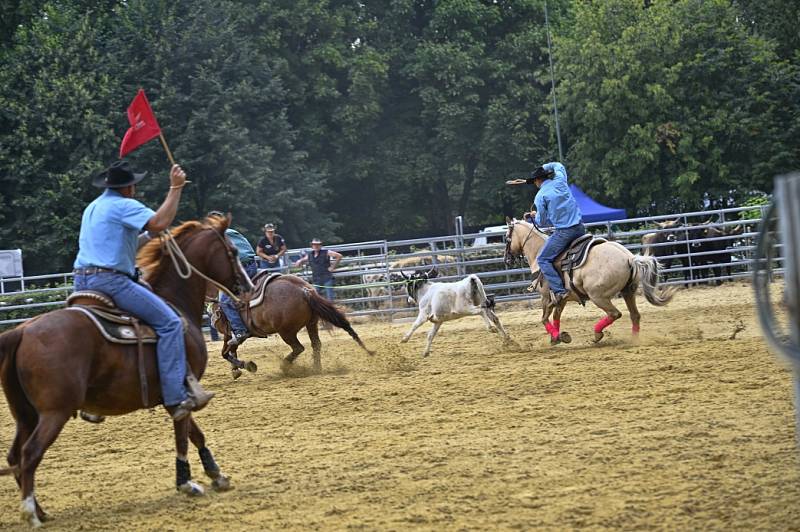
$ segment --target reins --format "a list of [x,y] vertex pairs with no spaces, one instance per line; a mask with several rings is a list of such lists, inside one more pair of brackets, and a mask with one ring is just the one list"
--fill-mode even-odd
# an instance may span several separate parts
[[236,304],[241,304],[242,300],[226,287],[220,283],[210,278],[201,272],[193,265],[188,261],[180,247],[168,229],[160,234],[161,247],[163,251],[169,255],[178,274],[182,279],[188,279],[194,273],[227,294]]

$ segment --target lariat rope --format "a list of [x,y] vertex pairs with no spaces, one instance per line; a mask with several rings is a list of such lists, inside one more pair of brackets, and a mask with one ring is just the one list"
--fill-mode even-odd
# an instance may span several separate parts
[[193,273],[204,279],[228,295],[235,303],[242,304],[242,300],[226,287],[220,283],[210,278],[201,272],[188,261],[183,252],[168,229],[160,234],[161,247],[170,257],[179,276],[183,279],[188,279]]

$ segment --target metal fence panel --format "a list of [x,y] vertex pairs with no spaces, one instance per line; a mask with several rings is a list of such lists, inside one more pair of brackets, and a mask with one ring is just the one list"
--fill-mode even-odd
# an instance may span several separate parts
[[[393,241],[380,240],[327,246],[345,255],[334,275],[337,303],[344,306],[349,316],[368,315],[394,316],[411,312],[415,309],[409,304],[401,281],[393,280],[393,276],[438,267],[440,281],[454,281],[470,274],[477,274],[484,282],[487,292],[493,293],[498,302],[528,300],[539,296],[525,290],[531,283],[529,267],[507,267],[503,260],[505,230],[463,234],[463,220],[456,219],[455,234]],[[674,252],[658,259],[666,266],[662,271],[662,283],[674,285],[704,284],[747,277],[752,270],[750,262],[755,248],[755,228],[762,218],[740,219],[742,213],[759,211],[763,217],[763,209],[756,207],[741,207],[586,224],[590,232],[622,244],[634,253],[670,249]],[[0,318],[9,311],[55,305],[63,303],[26,303],[3,306],[2,297],[40,294],[70,289],[62,285],[71,283],[72,273],[61,273],[49,275],[0,279]],[[741,225],[742,233],[697,239],[691,232],[702,222],[708,222],[704,227],[728,231]],[[646,251],[641,238],[650,233],[673,235],[676,240],[652,245]],[[682,225],[670,228],[653,227],[654,222],[678,220]],[[308,248],[298,248],[287,251],[291,255],[303,254]],[[310,281],[308,267],[295,272]],[[0,320],[0,325],[16,323],[21,319]],[[714,243],[719,249],[702,249]]]

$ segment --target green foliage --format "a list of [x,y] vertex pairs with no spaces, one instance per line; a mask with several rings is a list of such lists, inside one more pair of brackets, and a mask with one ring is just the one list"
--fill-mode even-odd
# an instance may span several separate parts
[[[741,207],[760,206],[770,205],[771,198],[768,194],[757,194],[744,201],[740,205]],[[744,220],[761,219],[763,214],[762,209],[758,208],[739,212],[739,219]]]
[[[543,0],[240,0],[127,0],[18,0],[4,3],[0,17],[0,248],[23,248],[27,274],[68,270],[75,255],[81,210],[99,192],[88,185],[90,176],[113,160],[127,124],[124,111],[139,86],[146,89],[170,146],[192,181],[184,192],[178,219],[198,218],[211,209],[232,211],[235,226],[255,243],[265,222],[277,223],[290,247],[301,246],[315,235],[329,242],[379,239],[451,232],[453,215],[462,214],[470,226],[491,225],[529,208],[533,187],[504,187],[503,182],[557,157]],[[639,215],[734,204],[771,187],[772,176],[800,166],[800,64],[797,3],[786,0],[680,0],[667,2],[549,0],[557,88],[567,168],[572,178],[601,201]],[[153,142],[131,154],[136,166],[151,173],[139,188],[142,200],[155,209],[166,194],[168,165],[160,144]]]

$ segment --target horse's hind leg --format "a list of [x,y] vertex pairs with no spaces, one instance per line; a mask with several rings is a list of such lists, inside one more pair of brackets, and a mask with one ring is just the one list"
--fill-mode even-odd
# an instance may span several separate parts
[[41,526],[40,514],[44,515],[36,500],[34,492],[35,472],[46,451],[55,440],[63,428],[69,417],[69,412],[50,411],[40,414],[36,427],[21,448],[20,473],[22,494],[21,515],[24,520],[34,527]]
[[197,496],[204,495],[205,491],[202,486],[191,480],[191,471],[187,456],[188,450],[188,441],[190,429],[190,415],[178,421],[173,421],[175,437],[176,451],[176,489],[180,492],[192,496]]
[[[32,419],[22,415],[18,412],[18,416],[16,433],[7,457],[10,472],[14,475],[17,486],[21,489],[22,483],[20,467],[22,454],[22,447],[29,438],[33,431],[36,425],[36,420],[35,413]],[[47,520],[47,514],[43,511],[38,502],[34,498],[37,518],[43,522]]]
[[192,416],[189,416],[189,438],[198,451],[206,475],[212,479],[212,487],[218,491],[225,491],[230,489],[230,479],[222,473],[219,467],[215,461],[211,452],[206,446],[206,441],[203,433]]
[[592,299],[596,306],[605,311],[607,315],[599,320],[594,327],[594,341],[598,342],[604,337],[604,329],[621,317],[621,313],[613,304],[610,299],[603,298],[601,299]]
[[625,289],[622,293],[625,302],[629,312],[632,325],[632,332],[634,336],[638,336],[640,329],[640,320],[641,316],[636,303],[636,288],[634,284]]
[[284,359],[284,363],[292,364],[296,359],[305,349],[303,345],[299,341],[296,335],[296,332],[288,333],[281,332],[280,335],[284,342],[292,348],[292,350]]
[[321,372],[321,341],[319,336],[318,321],[313,321],[305,325],[312,345],[313,355],[313,363],[315,371]]

